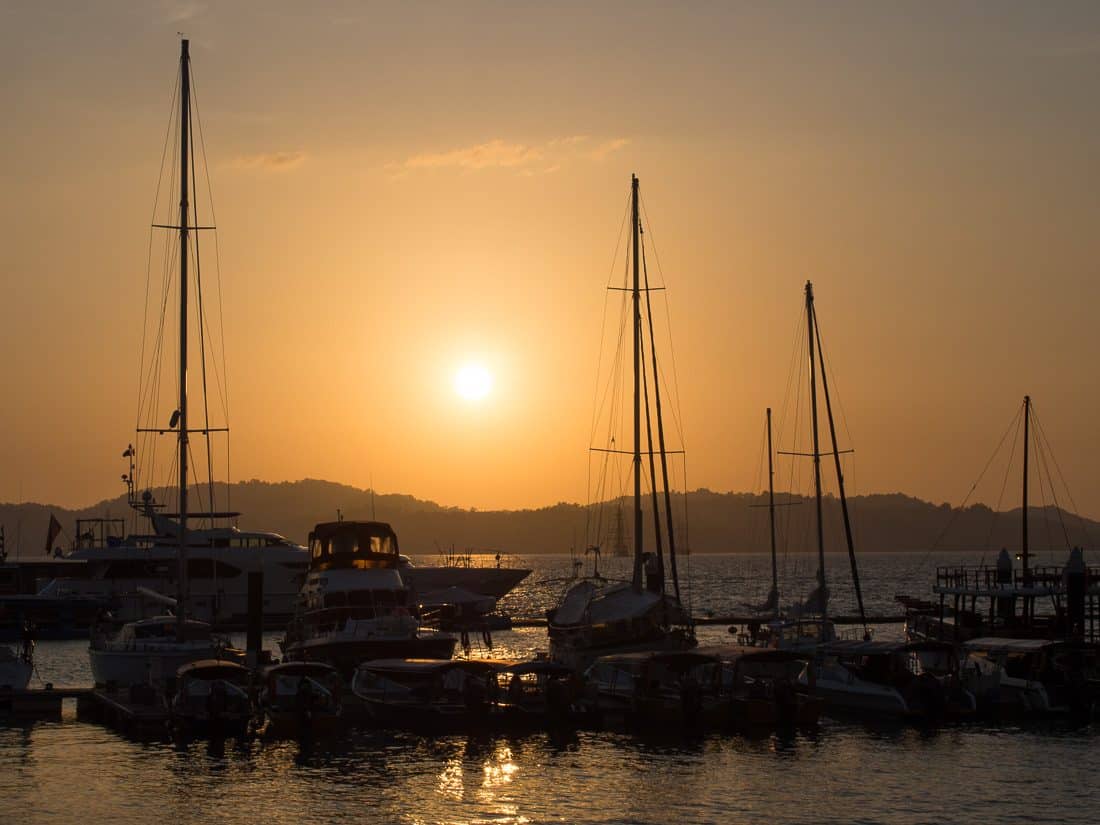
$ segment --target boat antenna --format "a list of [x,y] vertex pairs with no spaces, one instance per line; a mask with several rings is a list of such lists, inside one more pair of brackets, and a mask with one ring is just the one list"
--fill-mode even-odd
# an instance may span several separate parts
[[823,349],[821,345],[820,328],[816,318],[816,310],[811,301],[810,310],[813,314],[815,333],[821,370],[822,387],[824,395],[838,486],[838,490],[854,588],[861,622],[864,628],[865,638],[870,639],[870,631],[867,625],[857,563],[855,555],[853,538],[846,496],[844,486],[844,482],[828,385]]
[[372,473],[370,477],[371,497],[371,520],[376,522],[375,503],[375,492],[373,482],[373,476]]
[[643,551],[641,485],[642,464],[641,459],[640,403],[641,337],[639,264],[640,226],[638,190],[639,179],[631,174],[631,228],[633,252],[632,273],[633,345],[633,460],[634,482],[634,551],[632,589],[639,594],[643,588]]
[[179,502],[177,599],[179,606],[177,613],[177,636],[182,641],[184,636],[188,583],[187,579],[188,459],[187,372],[188,350],[188,300],[187,295],[188,279],[187,256],[189,236],[188,229],[189,202],[188,197],[188,150],[190,107],[189,39],[181,39],[180,72],[181,76],[180,105],[180,196],[179,219],[180,279],[179,290],[180,300],[178,436]]
[[823,520],[822,515],[822,492],[821,483],[819,437],[816,372],[813,296],[812,283],[807,281],[805,288],[811,399],[812,429],[812,454],[814,470],[817,537],[819,566],[817,575],[818,585],[818,595],[821,605],[821,615],[824,622],[828,617],[828,599],[826,589]]

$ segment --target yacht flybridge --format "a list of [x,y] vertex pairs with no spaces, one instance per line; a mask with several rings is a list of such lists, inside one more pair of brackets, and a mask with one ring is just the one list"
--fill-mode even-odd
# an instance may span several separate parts
[[310,536],[310,568],[283,645],[285,656],[291,660],[326,662],[336,667],[349,679],[360,662],[380,658],[411,658],[450,659],[457,641],[447,634],[421,629],[414,597],[402,578],[397,538],[391,526],[382,522],[339,521],[317,524]]

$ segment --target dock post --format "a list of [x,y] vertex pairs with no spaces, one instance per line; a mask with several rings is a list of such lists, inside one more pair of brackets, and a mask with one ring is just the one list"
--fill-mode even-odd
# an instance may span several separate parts
[[1085,636],[1085,619],[1086,577],[1087,571],[1080,548],[1074,548],[1071,552],[1063,573],[1064,583],[1067,602],[1067,636],[1078,640]]
[[249,668],[256,668],[259,664],[262,647],[263,615],[263,571],[249,571],[247,582],[247,621],[246,644],[246,663]]

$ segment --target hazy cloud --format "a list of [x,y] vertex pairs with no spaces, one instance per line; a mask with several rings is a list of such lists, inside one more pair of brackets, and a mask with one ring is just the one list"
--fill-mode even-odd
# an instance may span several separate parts
[[541,160],[543,156],[542,151],[533,146],[495,139],[486,143],[439,153],[428,153],[412,156],[404,162],[405,168],[412,169],[421,168],[454,167],[473,169],[481,169],[489,167],[510,167],[521,166]]
[[412,170],[448,168],[466,170],[481,170],[491,168],[512,169],[525,176],[552,174],[575,160],[601,161],[628,144],[630,139],[620,138],[598,140],[588,135],[571,135],[533,144],[511,142],[498,138],[479,144],[438,152],[422,153],[408,157],[403,162],[389,164],[386,168],[393,172],[406,173]]
[[256,169],[268,171],[283,171],[297,166],[305,160],[306,154],[301,151],[278,151],[280,152],[259,153],[248,155],[239,156],[232,161],[232,166],[242,169]]

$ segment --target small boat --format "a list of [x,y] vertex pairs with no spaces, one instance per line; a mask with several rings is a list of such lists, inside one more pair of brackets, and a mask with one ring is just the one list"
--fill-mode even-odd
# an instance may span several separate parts
[[421,628],[417,604],[400,573],[397,535],[388,523],[339,521],[317,524],[309,537],[311,556],[310,568],[300,595],[297,610],[282,646],[288,660],[325,662],[336,667],[344,678],[350,679],[360,663],[373,659],[402,657],[451,659],[456,642],[454,636]]
[[380,726],[427,732],[469,730],[489,727],[496,722],[489,717],[500,715],[495,707],[499,692],[496,679],[496,662],[480,660],[384,659],[366,662],[358,667],[352,681],[352,692],[366,704],[371,719]]
[[897,642],[841,640],[822,646],[805,678],[808,684],[812,681],[816,693],[825,700],[827,710],[877,716],[881,715],[928,720],[955,719],[973,714],[976,709],[975,697],[961,683],[957,651],[953,645],[939,642]]
[[258,712],[267,722],[265,733],[269,735],[303,738],[334,730],[340,723],[342,715],[341,695],[343,683],[338,671],[330,665],[318,662],[285,662],[267,668],[263,671],[261,688],[258,697]]
[[606,723],[638,727],[703,726],[720,723],[724,715],[720,689],[721,662],[716,655],[696,650],[688,651],[650,651],[610,655],[599,658],[586,670],[584,695],[580,702],[582,708]]
[[581,683],[573,670],[567,666],[545,658],[531,660],[509,661],[493,661],[497,683],[497,706],[503,716],[502,723],[508,727],[555,727],[574,724],[579,720],[576,703],[580,697]]
[[171,727],[177,734],[218,736],[241,735],[248,730],[253,714],[250,692],[251,673],[246,667],[233,661],[209,659],[191,662],[179,668],[176,677],[176,689],[169,706]]
[[785,726],[813,727],[817,723],[825,702],[815,693],[809,656],[788,650],[738,646],[700,649],[704,653],[714,655],[721,663],[720,693],[729,706],[731,724],[738,729],[752,729]]
[[577,676],[569,667],[547,659],[523,660],[451,660],[395,659],[366,662],[358,668],[352,683],[352,690],[366,705],[373,721],[378,725],[425,732],[485,730],[525,730],[574,724],[577,720],[575,701],[580,694]]
[[974,693],[983,709],[999,715],[1041,716],[1055,714],[1092,715],[1100,698],[1100,683],[1097,679],[1100,651],[1095,646],[1050,640],[983,637],[963,643],[965,658],[961,666],[964,682]]
[[190,618],[181,623],[177,616],[164,615],[123,624],[118,630],[112,625],[98,625],[93,634],[89,649],[92,676],[96,685],[121,687],[142,684],[161,685],[176,675],[181,666],[200,660],[243,661],[243,651],[232,648],[227,639],[213,633],[209,624]]

